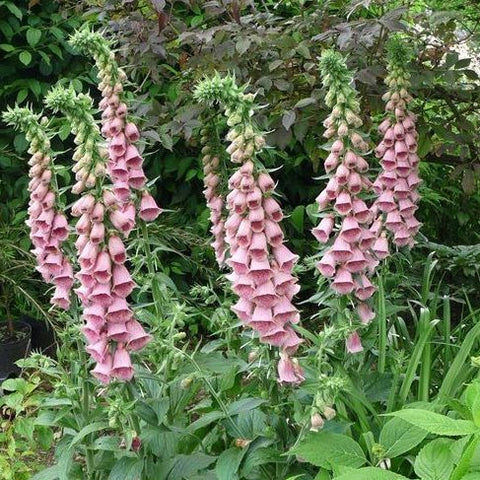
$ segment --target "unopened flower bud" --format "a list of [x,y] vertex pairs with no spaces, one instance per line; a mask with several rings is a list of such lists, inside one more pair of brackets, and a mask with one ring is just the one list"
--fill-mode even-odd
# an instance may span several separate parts
[[311,424],[310,431],[317,432],[323,427],[324,423],[324,421],[322,417],[319,413],[315,413],[311,416],[310,421]]

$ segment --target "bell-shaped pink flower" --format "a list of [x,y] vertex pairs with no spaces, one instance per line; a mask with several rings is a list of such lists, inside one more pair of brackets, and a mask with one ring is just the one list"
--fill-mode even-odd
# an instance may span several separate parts
[[312,232],[316,239],[321,243],[326,243],[331,235],[334,225],[334,220],[332,216],[327,216],[322,219],[318,226],[313,229]]
[[134,372],[129,353],[127,351],[124,347],[119,345],[115,351],[113,358],[113,363],[111,373],[112,376],[121,380],[125,381],[129,381],[133,378]]
[[288,356],[288,354],[282,352],[280,355],[280,359],[277,368],[279,380],[280,383],[291,383],[295,385],[302,383],[305,379],[303,371],[296,360]]
[[158,206],[155,200],[149,193],[145,192],[142,196],[142,199],[140,205],[140,210],[139,215],[142,220],[147,221],[152,221],[156,219],[162,211]]
[[106,320],[109,322],[119,322],[124,323],[128,321],[133,317],[133,313],[128,304],[125,298],[113,295],[111,304],[107,307]]
[[102,361],[100,361],[96,364],[95,368],[91,370],[91,374],[95,377],[101,382],[105,384],[108,384],[111,378],[112,374],[112,363],[113,359],[110,353],[107,353],[104,357]]
[[145,331],[140,323],[133,319],[127,322],[128,340],[127,346],[129,350],[136,351],[142,349],[151,340],[151,336]]
[[352,276],[350,272],[344,268],[339,268],[335,276],[334,280],[332,284],[332,288],[338,293],[343,295],[351,293],[354,289],[354,284]]
[[346,342],[346,346],[347,352],[352,354],[362,352],[363,348],[359,334],[355,331],[356,332],[351,333],[347,339]]
[[118,236],[113,235],[109,237],[108,244],[108,248],[112,261],[117,264],[123,264],[126,260],[126,252],[125,247],[122,241]]

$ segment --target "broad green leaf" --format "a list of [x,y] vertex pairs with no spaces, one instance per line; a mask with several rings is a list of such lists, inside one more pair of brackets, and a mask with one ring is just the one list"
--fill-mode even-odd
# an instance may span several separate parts
[[28,90],[26,89],[22,89],[17,93],[16,102],[18,104],[20,104],[27,98],[28,94]]
[[246,37],[241,37],[237,42],[235,48],[236,46],[236,51],[241,55],[243,55],[249,48],[251,44],[251,43],[250,39]]
[[479,428],[471,421],[453,419],[447,416],[425,410],[415,409],[404,409],[387,415],[397,416],[398,417],[431,433],[448,436],[455,436],[468,435],[474,433],[479,432]]
[[176,461],[167,478],[167,480],[179,480],[192,475],[206,468],[216,460],[216,457],[211,456],[200,453],[189,455],[182,455],[180,454],[175,457]]
[[320,432],[308,435],[299,446],[294,448],[289,452],[296,454],[312,464],[321,467],[331,469],[333,465],[341,465],[356,468],[361,467],[366,461],[365,455],[359,444],[349,437],[345,435],[338,434],[325,431]]
[[15,47],[13,45],[9,44],[0,44],[0,49],[7,52],[11,52],[15,50]]
[[22,20],[23,16],[23,14],[22,12],[13,2],[7,1],[5,4],[8,10],[20,20]]
[[254,409],[263,404],[266,403],[266,400],[258,398],[243,398],[229,405],[227,409],[228,414],[231,416],[248,411]]
[[314,103],[316,103],[316,101],[315,99],[311,97],[307,97],[298,101],[295,105],[294,108],[303,108],[310,105]]
[[31,63],[32,57],[32,55],[27,51],[23,51],[19,54],[19,58],[20,62],[27,66]]
[[477,426],[480,426],[480,382],[474,382],[466,388],[465,393],[465,403],[469,409],[472,415],[474,421]]
[[19,417],[15,422],[15,433],[16,433],[31,441],[33,440],[33,435],[35,426],[33,418],[23,417]]
[[282,119],[282,123],[283,127],[287,130],[289,130],[291,126],[295,123],[296,117],[296,112],[292,110],[288,110],[283,114]]
[[434,440],[423,447],[420,451],[415,460],[414,469],[416,474],[423,480],[444,480],[449,478],[454,466],[454,460],[451,449],[454,440],[440,438]]
[[334,480],[406,480],[408,478],[390,471],[379,468],[371,467],[366,467],[338,476],[334,477]]
[[218,420],[224,417],[224,413],[219,411],[213,411],[206,414],[202,415],[199,419],[192,423],[187,427],[187,431],[192,432],[205,427]]
[[29,28],[27,31],[26,36],[28,44],[32,47],[34,47],[39,41],[41,37],[42,33],[40,29],[34,28]]
[[35,474],[31,479],[32,480],[56,480],[60,478],[59,468],[58,465],[53,465],[55,466],[50,467]]
[[234,480],[238,478],[238,470],[243,457],[248,449],[233,447],[222,452],[218,458],[216,464],[215,471],[219,480]]
[[305,207],[302,205],[298,205],[292,212],[290,216],[290,220],[293,225],[298,232],[303,232],[304,226]]
[[122,457],[113,467],[108,478],[110,480],[140,480],[143,469],[143,460],[136,457]]
[[428,433],[427,431],[416,426],[399,418],[391,418],[384,426],[380,434],[379,443],[385,448],[385,456],[389,458],[394,458],[414,448],[424,440]]
[[109,428],[108,423],[104,422],[95,422],[90,424],[89,424],[84,427],[75,435],[70,443],[70,447],[72,447],[80,442],[87,436],[92,433],[99,431],[104,430]]

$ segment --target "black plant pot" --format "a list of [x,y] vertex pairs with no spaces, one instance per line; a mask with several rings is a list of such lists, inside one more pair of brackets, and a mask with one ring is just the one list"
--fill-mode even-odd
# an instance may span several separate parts
[[34,351],[38,351],[55,359],[57,344],[54,331],[53,330],[46,320],[39,320],[25,315],[20,320],[27,323],[31,326],[31,349]]
[[19,340],[9,342],[0,340],[0,380],[16,375],[20,374],[20,368],[14,362],[27,356],[30,350],[31,342],[31,328],[28,323],[21,321],[14,322],[14,327],[16,330],[21,329],[25,331],[27,335]]

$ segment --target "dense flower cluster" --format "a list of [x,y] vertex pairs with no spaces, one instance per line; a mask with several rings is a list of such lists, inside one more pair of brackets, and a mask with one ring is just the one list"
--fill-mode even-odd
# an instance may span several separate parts
[[45,282],[55,284],[55,290],[50,303],[67,310],[70,306],[70,291],[74,282],[72,265],[62,250],[62,244],[69,235],[69,229],[66,217],[58,206],[54,185],[54,175],[52,167],[52,153],[50,149],[50,142],[39,115],[34,114],[30,109],[16,107],[4,113],[4,120],[15,127],[22,130],[30,144],[29,152],[32,156],[29,161],[30,168],[29,173],[30,181],[28,187],[30,195],[27,224],[30,228],[30,238],[34,247],[32,251],[35,256],[38,265],[37,269],[41,274]]
[[274,198],[275,183],[268,173],[259,163],[255,156],[265,145],[264,139],[250,118],[253,106],[253,96],[244,94],[242,89],[236,86],[232,78],[216,78],[199,84],[196,91],[197,98],[223,100],[226,105],[227,122],[231,129],[226,138],[231,142],[227,150],[233,163],[240,166],[228,179],[229,193],[226,198],[228,217],[225,223],[225,238],[229,248],[229,258],[225,261],[234,271],[228,276],[239,299],[232,308],[242,322],[256,330],[261,341],[281,348],[281,356],[278,368],[280,382],[300,383],[304,378],[302,370],[295,359],[290,357],[296,350],[301,341],[292,327],[300,318],[298,311],[292,304],[292,298],[299,290],[296,279],[292,274],[293,267],[298,258],[284,244],[284,235],[280,225],[283,215],[281,207]]
[[128,110],[127,105],[123,100],[123,83],[126,79],[126,75],[117,65],[114,54],[105,38],[101,34],[84,29],[77,32],[71,37],[70,42],[77,49],[92,56],[95,60],[101,80],[99,84],[103,97],[99,105],[102,110],[102,134],[108,141],[108,155],[107,170],[113,184],[113,191],[119,203],[123,204],[126,209],[130,209],[133,204],[131,189],[142,191],[139,206],[139,217],[145,221],[154,221],[161,212],[155,200],[146,188],[146,177],[142,168],[143,160],[135,144],[140,138],[140,134],[136,125],[128,119]]
[[74,157],[76,161],[74,168],[75,172],[84,169],[88,175],[95,171],[95,183],[83,183],[82,196],[72,205],[72,215],[78,218],[75,227],[78,236],[75,244],[80,270],[74,275],[81,285],[75,291],[83,307],[84,326],[82,330],[88,342],[87,350],[97,363],[91,373],[106,384],[112,378],[123,380],[130,380],[134,374],[129,352],[140,349],[149,341],[150,337],[136,320],[127,300],[135,285],[125,265],[126,259],[125,247],[121,237],[127,238],[135,223],[135,208],[133,204],[121,204],[110,187],[105,184],[107,153],[98,148],[101,139],[99,130],[91,113],[92,101],[87,95],[76,95],[72,89],[56,87],[46,97],[47,105],[56,111],[62,111],[66,116],[75,135],[74,141],[77,146]]
[[389,88],[382,98],[386,101],[386,108],[387,118],[380,124],[379,131],[384,137],[374,152],[380,160],[382,168],[381,172],[374,184],[375,191],[379,196],[374,205],[378,218],[377,226],[380,230],[383,225],[392,235],[394,243],[399,247],[414,245],[414,238],[420,227],[420,223],[415,217],[419,195],[417,190],[421,182],[418,172],[419,160],[417,153],[417,142],[418,136],[415,125],[416,117],[407,107],[412,98],[408,92],[410,75],[405,68],[405,63],[408,55],[403,44],[395,41],[390,44],[388,73],[385,82]]
[[[324,123],[326,129],[324,136],[331,141],[330,153],[324,162],[325,170],[330,177],[326,187],[316,199],[322,219],[312,232],[319,242],[328,246],[317,266],[322,275],[333,280],[332,287],[339,295],[352,295],[360,321],[365,324],[373,320],[374,314],[367,302],[376,290],[370,279],[378,263],[388,252],[388,244],[382,236],[378,238],[372,226],[372,213],[362,197],[362,193],[371,191],[371,184],[366,176],[369,166],[361,154],[368,150],[368,145],[357,130],[363,124],[358,115],[360,107],[355,90],[351,87],[352,77],[341,55],[332,51],[327,51],[322,54],[320,65],[324,84],[327,88],[326,103],[333,110]],[[347,349],[352,352],[361,349],[358,344],[358,335],[354,332],[347,341]]]
[[227,246],[225,242],[225,221],[224,214],[225,202],[224,197],[220,189],[220,185],[222,181],[221,175],[219,170],[220,166],[220,158],[219,153],[215,152],[215,147],[220,148],[210,139],[214,138],[216,144],[216,129],[207,127],[202,130],[201,141],[203,145],[202,151],[203,155],[202,161],[204,176],[204,184],[205,188],[203,191],[210,213],[210,220],[212,224],[211,230],[214,240],[211,245],[215,252],[215,256],[218,264],[221,265],[224,263]]

